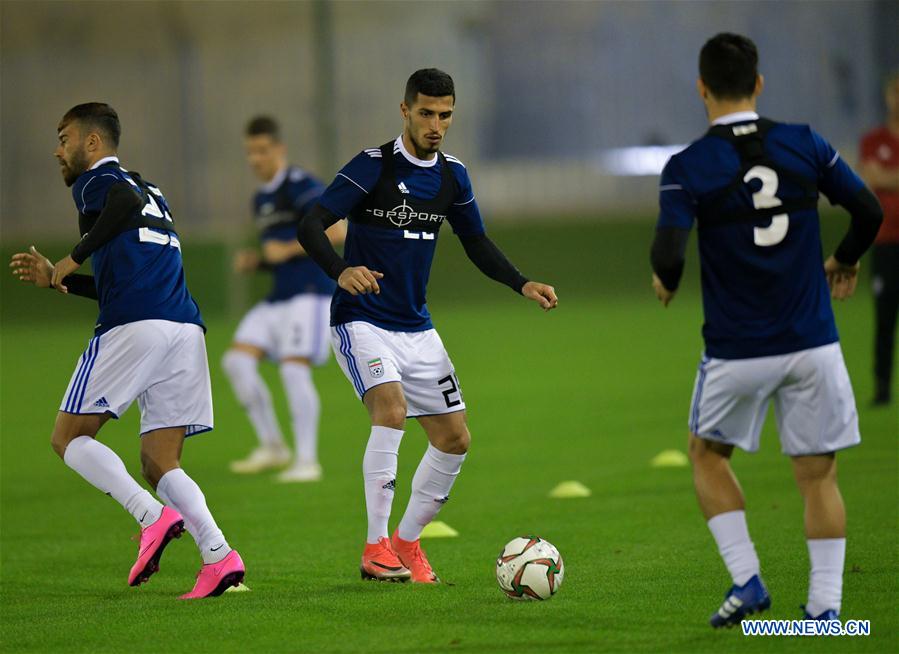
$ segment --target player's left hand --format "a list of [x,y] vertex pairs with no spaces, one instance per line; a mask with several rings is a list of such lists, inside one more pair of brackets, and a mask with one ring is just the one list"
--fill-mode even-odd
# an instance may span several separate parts
[[75,272],[81,265],[76,263],[70,255],[57,262],[53,269],[51,277],[51,285],[60,292],[65,294],[69,293],[67,287],[62,283],[65,277]]
[[558,299],[553,287],[539,282],[529,281],[521,289],[522,295],[537,302],[545,311],[550,311],[558,306]]
[[20,281],[31,283],[40,288],[49,288],[53,269],[53,264],[32,245],[27,252],[16,253],[12,255],[9,266],[14,274]]
[[673,298],[676,292],[677,291],[669,291],[664,285],[659,277],[653,272],[652,285],[656,295],[659,300],[666,308]]
[[851,297],[854,293],[857,283],[860,266],[859,262],[852,266],[848,266],[839,262],[831,255],[825,262],[824,266],[826,278],[831,291],[831,295],[833,299],[843,300]]

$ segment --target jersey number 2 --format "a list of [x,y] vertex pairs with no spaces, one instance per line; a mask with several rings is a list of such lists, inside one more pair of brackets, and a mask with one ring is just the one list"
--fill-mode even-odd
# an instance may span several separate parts
[[[461,393],[459,390],[458,380],[452,372],[451,374],[437,381],[438,386],[448,383],[450,388],[441,391],[448,409],[461,404]],[[458,394],[459,398],[452,398],[452,394]]]
[[[755,209],[767,209],[783,205],[781,201],[776,195],[779,180],[776,172],[767,166],[754,166],[745,174],[743,181],[747,183],[754,179],[760,180],[762,184],[760,189],[753,194],[752,198]],[[768,227],[754,227],[754,243],[759,246],[766,247],[778,244],[785,238],[789,225],[788,213],[774,215]]]

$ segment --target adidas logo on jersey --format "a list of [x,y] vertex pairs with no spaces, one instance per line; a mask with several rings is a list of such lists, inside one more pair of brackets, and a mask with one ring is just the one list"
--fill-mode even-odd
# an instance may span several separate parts
[[110,405],[104,396],[97,400],[94,404],[94,406],[102,408],[109,408]]
[[388,482],[382,486],[382,489],[386,490],[395,491],[396,481],[397,480],[393,479]]
[[449,497],[448,495],[441,498],[435,498],[434,501],[441,504],[442,505],[449,501]]
[[398,188],[401,193],[406,194],[410,193],[409,189],[406,186],[403,182],[398,183]]

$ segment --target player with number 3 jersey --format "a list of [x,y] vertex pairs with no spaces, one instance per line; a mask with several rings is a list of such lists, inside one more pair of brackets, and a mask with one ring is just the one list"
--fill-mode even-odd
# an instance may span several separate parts
[[[771,604],[761,577],[759,562],[746,525],[743,496],[728,462],[735,445],[749,452],[756,451],[769,403],[773,401],[783,452],[792,458],[796,479],[805,501],[805,523],[811,567],[806,617],[831,619],[839,614],[845,546],[845,513],[836,480],[835,451],[860,443],[855,401],[838,339],[830,298],[848,298],[855,288],[859,259],[874,239],[882,216],[876,199],[836,151],[807,125],[786,124],[759,117],[755,104],[764,82],[757,72],[758,53],[752,41],[740,35],[720,34],[707,42],[701,51],[698,90],[707,110],[710,128],[704,136],[670,159],[661,175],[659,223],[652,249],[653,283],[657,296],[667,307],[680,283],[689,231],[697,225],[701,269],[705,348],[695,383],[689,422],[691,456],[698,499],[734,584],[711,621],[713,627],[730,626]],[[851,214],[850,230],[824,265],[817,207],[819,193]]]
[[[410,76],[401,108],[405,128],[401,136],[378,147],[366,149],[345,166],[301,224],[297,235],[306,252],[339,284],[331,303],[332,344],[342,369],[369,412],[372,427],[363,462],[364,486],[368,517],[368,532],[361,565],[362,578],[433,583],[438,580],[419,544],[420,534],[447,500],[470,443],[461,388],[452,363],[430,319],[424,295],[441,223],[448,222],[470,258],[482,272],[549,310],[558,304],[553,287],[525,279],[486,235],[465,165],[439,149],[452,118],[456,95],[452,77],[436,69],[422,69]],[[407,416],[417,418],[431,442],[414,477],[408,508],[392,538],[388,538],[388,522],[396,483],[397,455]],[[337,255],[325,236],[325,229],[346,216],[349,220],[344,259]]]
[[[203,324],[198,306],[187,289],[181,256],[181,246],[168,205],[160,188],[122,167],[116,154],[121,130],[117,113],[106,103],[87,103],[73,107],[59,123],[56,154],[66,185],[72,187],[82,240],[54,266],[35,249],[14,255],[10,266],[21,281],[98,300],[99,316],[93,335],[80,359],[61,403],[51,441],[54,451],[85,480],[120,503],[141,525],[138,557],[128,576],[128,585],[139,586],[158,570],[163,549],[186,528],[197,542],[204,563],[193,588],[183,599],[215,596],[240,583],[246,570],[237,551],[231,549],[209,511],[201,489],[179,466],[184,438],[213,429],[213,410]],[[106,420],[120,417],[136,399],[140,409],[141,462],[143,475],[162,503],[130,476],[118,454],[95,439]],[[76,274],[76,270],[90,257],[94,276]]]

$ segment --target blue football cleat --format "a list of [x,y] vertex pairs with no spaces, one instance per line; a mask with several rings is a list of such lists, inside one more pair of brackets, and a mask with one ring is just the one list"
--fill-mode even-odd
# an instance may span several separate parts
[[839,620],[839,613],[833,609],[829,609],[816,616],[812,616],[806,609],[805,604],[800,607],[803,611],[805,620],[826,621]]
[[755,575],[743,586],[734,586],[726,593],[724,602],[715,614],[711,615],[710,622],[712,628],[731,627],[742,621],[745,617],[754,613],[759,613],[770,608],[771,599],[765,586],[759,576]]

